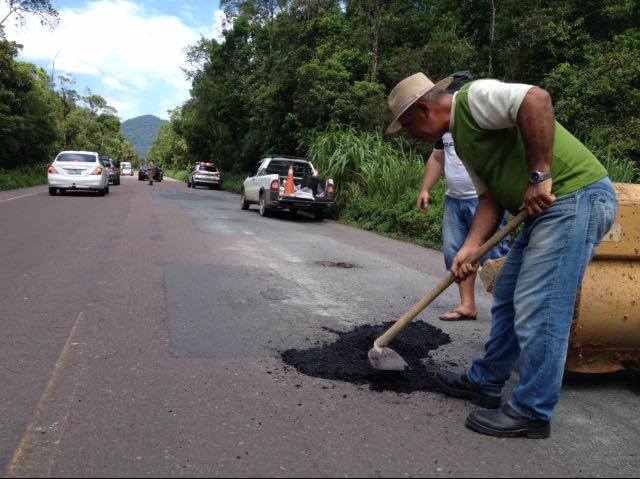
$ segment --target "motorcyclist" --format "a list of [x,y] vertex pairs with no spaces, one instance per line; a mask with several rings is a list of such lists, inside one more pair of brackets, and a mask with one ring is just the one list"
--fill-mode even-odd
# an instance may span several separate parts
[[146,173],[149,180],[149,185],[153,185],[153,182],[155,174],[156,169],[155,165],[153,161],[149,161],[147,165],[147,169]]

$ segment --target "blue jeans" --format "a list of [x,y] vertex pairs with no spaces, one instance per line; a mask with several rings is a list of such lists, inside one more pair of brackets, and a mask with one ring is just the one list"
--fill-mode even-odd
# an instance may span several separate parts
[[617,212],[617,200],[610,180],[606,178],[560,198],[544,214],[530,219],[508,254],[506,263],[497,276],[494,285],[494,301],[492,309],[492,327],[484,358],[475,360],[467,374],[470,381],[479,385],[487,394],[500,395],[517,361],[519,361],[520,379],[509,401],[510,406],[521,415],[534,420],[550,421],[559,398],[577,293],[587,266],[602,238],[612,226]]
[[[467,200],[453,198],[445,195],[443,222],[443,246],[445,263],[447,270],[450,270],[453,261],[457,253],[462,246],[469,232],[476,210],[479,201],[478,198],[466,199]],[[506,256],[509,250],[509,238],[507,237],[483,257],[481,261],[482,265],[488,259],[494,259]],[[505,227],[507,221],[507,217],[506,213],[499,228]]]

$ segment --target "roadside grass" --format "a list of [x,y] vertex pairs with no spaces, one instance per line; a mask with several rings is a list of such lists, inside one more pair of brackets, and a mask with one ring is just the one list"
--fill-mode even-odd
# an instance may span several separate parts
[[440,181],[431,193],[432,202],[425,214],[418,212],[416,208],[418,193],[418,188],[408,191],[396,202],[369,196],[356,197],[345,206],[339,213],[339,221],[352,226],[356,226],[362,229],[375,232],[390,237],[437,250],[442,250],[442,217],[446,187],[444,181]]
[[170,170],[168,169],[164,171],[165,175],[172,178],[186,183],[189,173],[187,170]]
[[[625,140],[611,135],[609,129],[605,128],[602,130],[597,130],[588,134],[579,135],[588,149],[594,154],[607,170],[610,178],[612,182],[629,183],[636,183],[640,182],[640,162],[631,158],[633,157],[637,158],[638,144],[637,138],[632,137]],[[631,152],[635,150],[635,155]],[[635,147],[631,146],[635,143]]]
[[241,173],[233,172],[222,172],[222,189],[228,191],[239,194],[241,192],[246,175]]
[[9,170],[4,169],[0,169],[0,191],[15,189],[39,185],[47,183],[47,165],[31,165]]
[[443,204],[446,187],[443,181],[438,183],[431,195],[433,202],[425,215],[416,210],[417,199],[423,176],[424,159],[410,148],[409,144],[402,138],[386,139],[381,131],[371,132],[362,132],[350,127],[335,126],[319,134],[309,142],[307,156],[320,172],[321,176],[333,179],[336,186],[337,217],[343,223],[405,241],[435,249],[441,249]]
[[640,173],[635,163],[631,160],[617,157],[615,150],[610,146],[603,151],[596,153],[596,156],[607,170],[610,178],[612,182],[629,183],[636,183],[640,178]]

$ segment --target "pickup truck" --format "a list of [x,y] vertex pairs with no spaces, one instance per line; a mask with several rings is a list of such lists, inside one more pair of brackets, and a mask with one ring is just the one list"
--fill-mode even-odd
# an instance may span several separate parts
[[[306,211],[313,212],[317,220],[322,220],[327,208],[334,204],[334,184],[332,179],[320,180],[315,175],[316,171],[312,164],[304,158],[280,156],[271,156],[261,160],[255,171],[245,179],[241,193],[242,210],[247,210],[251,204],[259,204],[260,216],[268,216],[272,211],[286,209],[293,213],[300,211]],[[296,191],[293,195],[285,196],[285,186],[290,167],[293,167],[294,181]]]

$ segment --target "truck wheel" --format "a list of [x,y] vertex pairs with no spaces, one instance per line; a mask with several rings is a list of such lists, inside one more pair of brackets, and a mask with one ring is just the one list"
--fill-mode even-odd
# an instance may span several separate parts
[[266,205],[266,201],[263,193],[260,197],[259,204],[259,212],[260,216],[264,217],[268,217],[270,215],[270,211],[268,209]]
[[315,219],[318,221],[323,221],[325,216],[325,214],[323,210],[317,210],[315,213]]
[[241,195],[241,209],[244,210],[248,210],[250,205],[250,204],[247,200],[246,202],[245,194],[244,190],[242,190]]

